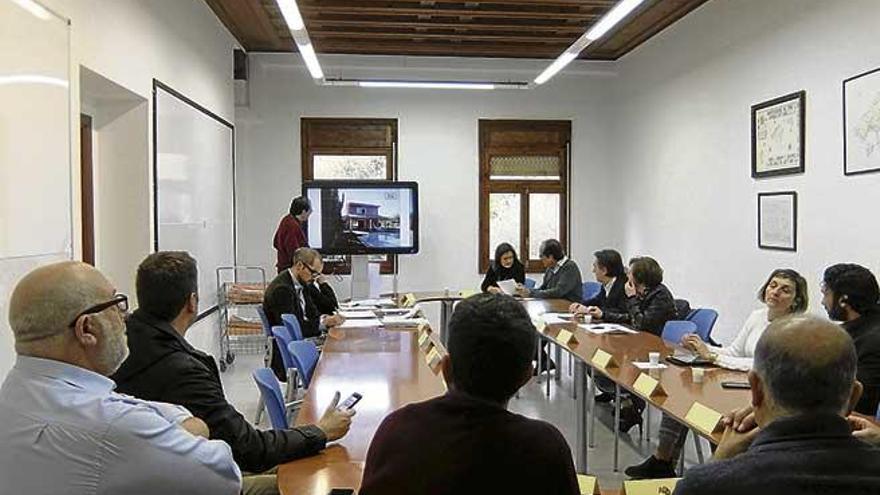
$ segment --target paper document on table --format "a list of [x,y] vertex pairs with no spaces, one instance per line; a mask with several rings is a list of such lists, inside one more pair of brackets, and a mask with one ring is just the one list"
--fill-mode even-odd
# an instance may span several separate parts
[[507,280],[502,280],[497,283],[498,287],[507,295],[515,295],[516,293],[517,282],[513,279],[509,279]]
[[341,310],[337,313],[348,319],[375,319],[375,313],[370,310]]
[[634,366],[640,369],[666,369],[668,366],[662,363],[653,364],[649,362],[631,362]]
[[632,334],[639,333],[621,325],[615,324],[581,324],[579,327],[591,333],[598,334]]
[[570,313],[548,313],[541,314],[546,324],[562,324],[569,323],[574,319],[574,315]]
[[374,327],[382,327],[382,322],[375,318],[373,319],[351,319],[347,320],[337,327],[343,329],[363,328]]
[[415,327],[421,324],[429,324],[428,320],[424,318],[408,318],[396,317],[392,316],[390,317],[386,317],[382,319],[382,323],[387,327],[396,326]]
[[395,305],[394,301],[389,298],[382,298],[378,299],[367,299],[351,301],[351,306],[359,307],[370,306],[391,306]]

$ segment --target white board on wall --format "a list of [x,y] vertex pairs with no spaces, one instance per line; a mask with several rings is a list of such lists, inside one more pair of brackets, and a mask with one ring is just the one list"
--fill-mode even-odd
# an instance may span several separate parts
[[198,261],[199,279],[200,312],[210,310],[217,302],[215,269],[219,266],[230,266],[235,264],[234,198],[234,128],[230,123],[164,84],[154,80],[154,187],[156,210],[156,250],[186,250]]
[[35,267],[71,258],[71,142],[69,55],[69,22],[36,5],[26,10],[14,2],[0,1],[0,382],[14,363],[15,355],[12,334],[8,324],[8,305],[12,290],[19,279]]

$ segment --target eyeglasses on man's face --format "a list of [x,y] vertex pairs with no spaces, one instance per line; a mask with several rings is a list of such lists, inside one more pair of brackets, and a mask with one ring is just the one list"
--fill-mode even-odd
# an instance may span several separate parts
[[69,328],[73,328],[80,317],[88,315],[100,313],[107,309],[115,306],[123,315],[127,312],[129,307],[128,302],[128,297],[123,294],[116,294],[113,298],[105,302],[97,304],[86,309],[81,312],[72,320],[68,326]]

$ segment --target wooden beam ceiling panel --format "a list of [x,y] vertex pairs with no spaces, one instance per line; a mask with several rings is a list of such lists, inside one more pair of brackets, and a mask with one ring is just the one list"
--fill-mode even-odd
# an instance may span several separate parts
[[[502,0],[480,1],[452,0],[297,0],[317,53],[478,57],[528,58],[553,59],[616,4],[618,0]],[[204,0],[248,51],[295,51],[295,46],[275,0]],[[629,19],[606,38],[595,43],[581,54],[584,59],[611,60],[619,58],[708,0],[647,0]]]

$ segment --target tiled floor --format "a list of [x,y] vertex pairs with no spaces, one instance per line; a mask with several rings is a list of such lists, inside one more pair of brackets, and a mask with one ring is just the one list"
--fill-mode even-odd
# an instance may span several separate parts
[[[626,477],[622,472],[625,467],[642,461],[656,447],[656,435],[659,428],[660,413],[654,411],[651,415],[651,425],[652,439],[640,439],[638,427],[634,427],[629,434],[621,435],[619,454],[619,472],[613,471],[613,450],[614,434],[611,428],[613,421],[613,409],[608,405],[599,405],[596,426],[595,448],[589,450],[589,474],[598,476],[601,486],[617,488]],[[520,390],[520,398],[514,398],[510,404],[510,409],[518,413],[550,422],[560,429],[573,451],[575,444],[575,402],[571,395],[572,379],[568,370],[568,360],[563,354],[561,383],[551,383],[549,400],[545,394],[545,381],[533,380]],[[249,419],[253,419],[258,401],[258,393],[251,377],[251,371],[262,364],[262,356],[238,354],[234,363],[222,376],[228,399]],[[692,439],[687,441],[686,460],[689,464],[697,461]],[[704,452],[708,452],[708,445],[704,443]],[[267,428],[265,418],[261,427]]]

